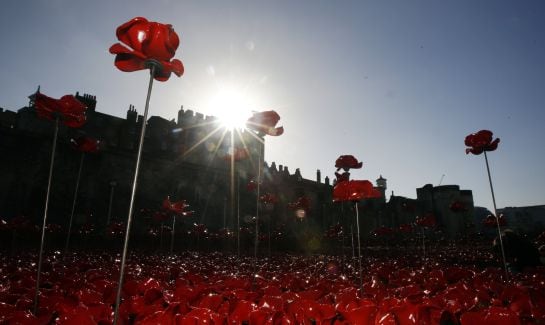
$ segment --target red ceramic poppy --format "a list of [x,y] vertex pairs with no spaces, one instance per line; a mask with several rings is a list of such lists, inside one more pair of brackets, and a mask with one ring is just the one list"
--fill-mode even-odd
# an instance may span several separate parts
[[208,233],[208,229],[207,228],[204,224],[200,224],[194,223],[193,225],[193,229],[192,234],[195,235],[202,236],[207,234]]
[[463,313],[460,318],[461,325],[465,325],[482,324],[486,325],[491,324],[519,325],[522,323],[516,313],[506,308],[493,306],[487,309],[479,311]]
[[273,110],[270,111],[254,112],[252,117],[247,120],[246,125],[247,128],[256,132],[261,135],[279,136],[283,134],[285,128],[281,127],[275,127],[280,119],[278,113]]
[[190,206],[183,200],[176,202],[172,202],[171,203],[169,195],[163,200],[162,207],[163,209],[168,212],[173,213],[177,215],[181,215],[185,216],[190,211],[186,211],[186,208]]
[[336,179],[336,183],[337,183],[345,181],[349,181],[350,177],[350,173],[349,172],[345,172],[341,173],[335,172]]
[[347,171],[350,169],[358,169],[362,168],[362,162],[358,162],[356,158],[352,155],[342,155],[336,160],[335,164],[335,168],[336,166],[337,170],[344,169],[342,170]]
[[278,203],[278,199],[275,194],[270,193],[266,193],[260,197],[260,201],[265,204],[273,205],[277,203]]
[[507,225],[506,219],[503,215],[501,213],[498,219],[493,215],[488,215],[483,221],[483,225],[493,228],[497,227],[497,223],[499,222],[500,227],[503,227]]
[[95,231],[95,227],[94,224],[89,223],[85,223],[80,227],[79,232],[80,234],[84,236],[88,236],[89,235]]
[[249,322],[250,313],[257,309],[257,305],[252,302],[244,300],[239,300],[230,315],[229,314],[228,324],[241,324],[244,322]]
[[332,226],[326,231],[325,236],[326,238],[335,239],[342,238],[343,232],[343,228],[341,224],[337,224]]
[[305,196],[301,196],[294,202],[288,203],[288,208],[289,208],[293,210],[303,210],[308,211],[310,208],[310,200],[309,198]]
[[57,233],[61,233],[62,229],[62,227],[60,225],[56,224],[48,223],[50,224],[47,224],[45,229],[46,231],[47,232],[51,234]]
[[401,224],[398,229],[400,233],[411,233],[413,230],[413,226],[410,224]]
[[99,148],[99,145],[100,141],[90,137],[86,136],[82,136],[75,139],[71,139],[70,141],[74,148],[79,151],[87,153],[94,153],[98,152]]
[[123,223],[121,222],[113,222],[107,227],[106,232],[107,230],[107,235],[111,237],[122,237],[124,233],[125,229],[125,227]]
[[36,92],[34,101],[36,112],[38,117],[51,120],[55,120],[56,117],[59,117],[63,124],[72,128],[78,128],[84,125],[86,121],[86,117],[85,113],[87,107],[72,95],[66,95],[58,99],[51,98],[38,92]]
[[149,68],[149,62],[160,63],[160,69],[155,73],[154,78],[159,81],[165,81],[169,79],[171,73],[175,73],[179,78],[184,72],[184,68],[182,62],[177,59],[172,59],[179,45],[179,38],[171,25],[154,22],[149,22],[146,18],[140,17],[136,17],[117,28],[116,33],[118,40],[122,43],[117,43],[111,46],[109,50],[111,54],[116,54],[115,66],[122,71],[131,72]]
[[352,201],[358,201],[363,199],[374,198],[381,198],[381,193],[375,189],[370,181],[366,180],[352,180],[350,181],[345,181],[338,183],[334,186],[333,193],[333,202]]
[[246,186],[247,190],[247,191],[252,192],[256,190],[257,188],[257,182],[254,180],[250,180],[247,184]]
[[416,219],[415,223],[419,226],[424,227],[435,227],[437,223],[436,220],[435,216],[431,213],[427,213],[423,215],[425,216],[417,216]]
[[459,201],[455,201],[451,203],[449,207],[451,211],[455,212],[456,213],[467,211],[467,209],[463,203]]
[[493,140],[493,133],[488,130],[481,130],[476,133],[471,134],[465,137],[465,145],[471,148],[466,148],[466,154],[472,153],[473,154],[478,155],[485,151],[493,151],[497,149],[498,144],[500,141],[499,137]]
[[157,211],[153,214],[152,219],[158,222],[163,222],[168,220],[169,219],[169,215],[164,211]]
[[389,236],[393,234],[394,234],[394,230],[392,228],[386,227],[382,226],[384,227],[380,227],[374,230],[373,234],[376,236],[382,237]]

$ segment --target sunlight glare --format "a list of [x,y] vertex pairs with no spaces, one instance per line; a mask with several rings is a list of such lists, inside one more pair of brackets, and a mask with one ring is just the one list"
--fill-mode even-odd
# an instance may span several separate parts
[[252,116],[252,108],[255,107],[255,100],[241,91],[233,88],[224,88],[219,90],[217,94],[210,100],[210,114],[218,118],[222,126],[223,126],[229,129],[243,129],[247,120]]

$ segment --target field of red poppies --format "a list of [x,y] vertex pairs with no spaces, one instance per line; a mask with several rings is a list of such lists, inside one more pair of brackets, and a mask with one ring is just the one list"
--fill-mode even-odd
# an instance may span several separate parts
[[[429,249],[427,259],[423,260],[419,252],[392,248],[365,248],[363,290],[359,292],[359,278],[355,261],[351,256],[298,256],[286,254],[259,258],[257,264],[253,258],[216,253],[189,252],[177,255],[130,254],[128,261],[119,315],[121,324],[545,324],[545,268],[539,267],[512,274],[507,282],[502,269],[487,247],[436,246]],[[39,307],[36,317],[30,312],[34,295],[37,257],[33,254],[2,254],[0,269],[0,324],[112,324],[120,256],[112,253],[72,253],[48,252],[43,263]]]

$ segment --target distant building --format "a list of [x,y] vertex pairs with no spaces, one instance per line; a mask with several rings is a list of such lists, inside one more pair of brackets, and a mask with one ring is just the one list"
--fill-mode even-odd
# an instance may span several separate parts
[[506,219],[507,225],[506,227],[521,233],[527,234],[536,235],[545,230],[545,205],[536,205],[538,206],[514,207],[506,207],[502,209],[498,209],[498,214],[503,214]]
[[[241,217],[241,226],[250,225],[256,212],[256,192],[248,190],[246,185],[257,177],[258,163],[262,162],[262,179],[260,194],[272,193],[279,199],[274,207],[260,207],[260,218],[267,230],[282,226],[288,235],[297,240],[303,232],[312,237],[312,242],[320,242],[326,229],[337,223],[342,224],[346,232],[355,229],[355,214],[351,203],[333,203],[330,179],[317,171],[315,180],[304,179],[298,167],[291,174],[287,166],[264,163],[264,139],[249,131],[242,132],[234,137],[234,147],[247,148],[248,158],[237,161],[233,181],[229,156],[232,152],[229,132],[219,126],[217,118],[186,110],[181,107],[175,120],[168,120],[158,116],[151,116],[148,121],[136,199],[136,212],[143,208],[157,209],[168,194],[173,200],[186,199],[195,213],[186,224],[203,223],[213,230],[225,227],[236,229],[236,215]],[[83,134],[99,139],[101,148],[99,154],[86,154],[78,198],[75,227],[89,221],[105,228],[111,198],[111,221],[126,220],[140,128],[144,120],[133,105],[129,105],[125,119],[96,111],[97,101],[95,96],[76,93],[76,97],[88,106],[87,122],[80,130],[60,126],[50,203],[49,220],[54,223],[64,224],[69,213],[81,154],[70,147],[70,138]],[[38,223],[42,215],[50,157],[53,122],[36,118],[32,94],[28,105],[16,113],[0,109],[0,214],[9,218],[19,214],[29,215]],[[378,227],[397,229],[400,225],[414,223],[416,216],[431,212],[436,216],[439,226],[449,238],[464,236],[473,217],[474,208],[471,190],[462,190],[456,185],[433,186],[429,184],[417,189],[417,198],[413,199],[392,195],[386,200],[387,180],[380,175],[375,188],[380,191],[382,197],[361,201],[359,205],[362,235],[367,238]],[[308,214],[301,220],[288,205],[305,195],[311,202]],[[134,232],[144,232],[151,222],[143,216],[136,216]]]

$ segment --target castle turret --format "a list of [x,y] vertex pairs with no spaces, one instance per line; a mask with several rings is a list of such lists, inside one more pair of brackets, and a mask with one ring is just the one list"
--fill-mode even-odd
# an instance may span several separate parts
[[384,192],[387,188],[387,180],[380,175],[380,176],[376,181],[376,183],[377,187],[385,189],[384,190]]
[[380,175],[380,176],[376,181],[376,188],[381,192],[382,198],[386,199],[385,198],[385,194],[387,187],[387,180]]
[[76,99],[78,100],[85,105],[86,105],[87,109],[87,111],[92,111],[94,112],[96,108],[96,102],[97,104],[96,97],[96,96],[84,93],[83,95],[80,95],[79,92],[76,92]]
[[137,117],[138,115],[136,110],[134,107],[134,105],[129,105],[129,110],[128,108],[126,117],[127,121],[132,123],[136,123]]

